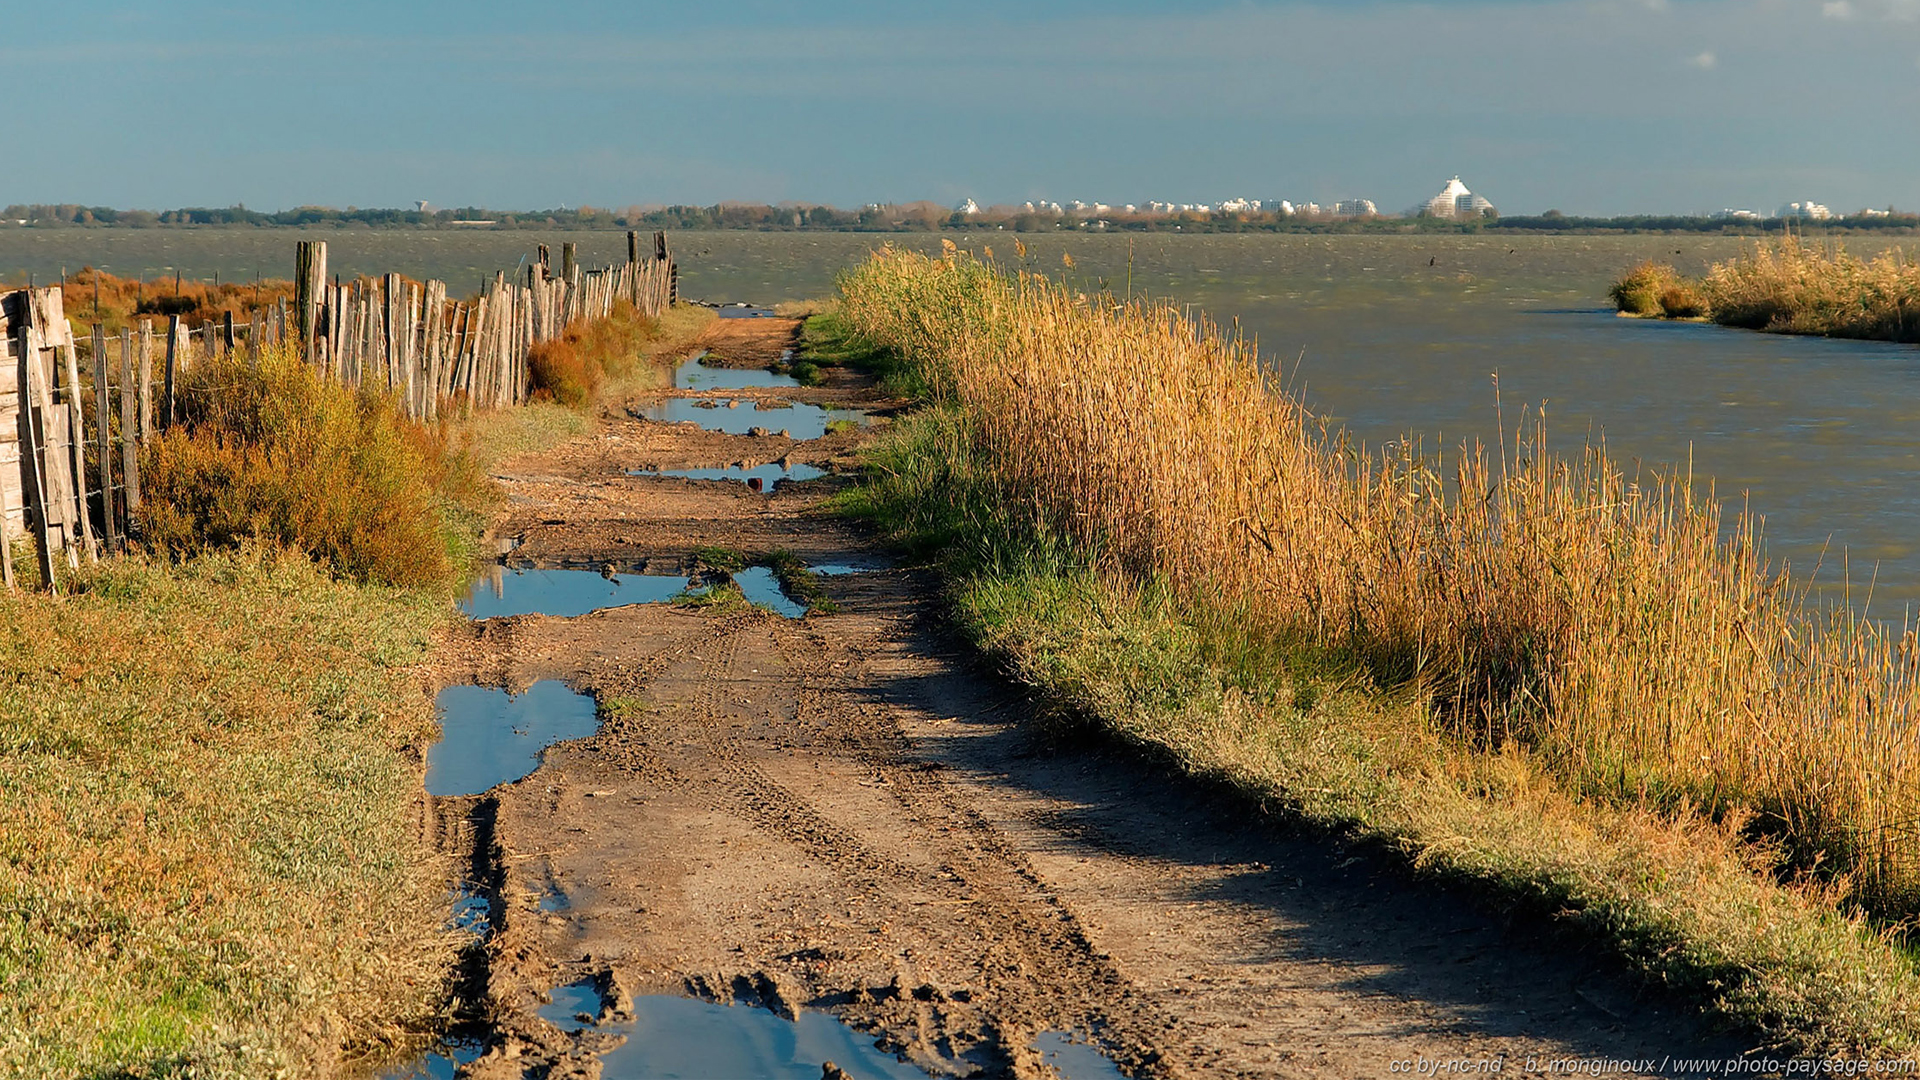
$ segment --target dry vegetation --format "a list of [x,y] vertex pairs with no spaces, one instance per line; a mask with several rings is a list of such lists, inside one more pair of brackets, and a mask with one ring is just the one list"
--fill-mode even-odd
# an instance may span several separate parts
[[382,584],[440,587],[466,567],[470,517],[484,508],[490,493],[471,456],[463,452],[450,425],[428,426],[402,418],[388,394],[353,390],[316,373],[288,346],[254,356],[231,354],[202,363],[186,375],[182,395],[184,423],[155,439],[143,453],[142,477],[145,499],[138,524],[146,547],[181,559],[255,538],[307,553],[345,578]]
[[311,1076],[343,1049],[367,1049],[428,1021],[438,1005],[453,943],[444,935],[444,877],[419,837],[419,751],[436,729],[416,671],[447,609],[430,594],[340,584],[303,558],[255,547],[169,567],[139,558],[110,561],[78,578],[69,597],[0,592],[0,919],[0,1076]]
[[155,320],[163,330],[168,316],[178,315],[191,327],[220,320],[230,314],[237,324],[246,324],[252,312],[293,298],[293,282],[271,278],[255,283],[220,283],[159,279],[148,281],[124,278],[88,267],[65,279],[66,309],[83,336],[93,323],[102,323],[109,334],[127,327],[137,328],[142,318]]
[[[432,1028],[443,1005],[454,941],[446,933],[446,873],[421,830],[422,749],[438,736],[422,666],[454,613],[448,599],[466,575],[480,516],[495,495],[483,472],[499,457],[565,440],[591,423],[581,412],[548,402],[421,425],[400,417],[387,394],[340,387],[282,349],[199,362],[181,381],[182,423],[144,448],[140,550],[70,576],[64,597],[0,591],[0,1076],[276,1077],[330,1074],[338,1058],[377,1055]],[[711,314],[676,310],[654,324],[626,317],[573,334],[613,393],[660,377],[647,361],[689,342]]]
[[1621,312],[1635,315],[1676,318],[1706,317],[1719,324],[1771,332],[1920,343],[1920,270],[1899,248],[1864,261],[1837,244],[1820,248],[1790,236],[1776,242],[1760,244],[1747,256],[1714,265],[1703,279],[1686,279],[1671,267],[1648,262],[1637,266],[1611,288],[1610,295]]
[[1572,462],[1547,454],[1537,420],[1515,423],[1512,444],[1440,457],[1402,444],[1369,456],[1326,430],[1260,368],[1252,345],[1164,309],[1075,294],[1032,275],[1007,275],[955,252],[939,260],[884,252],[843,281],[842,319],[917,375],[939,407],[899,430],[853,508],[961,562],[960,606],[981,638],[1094,717],[1330,821],[1388,839],[1429,865],[1576,911],[1661,978],[1693,987],[1731,1013],[1800,1048],[1901,1049],[1920,1034],[1920,981],[1899,946],[1842,913],[1859,909],[1893,921],[1920,913],[1920,785],[1914,776],[1920,672],[1913,636],[1804,606],[1793,585],[1761,562],[1752,521],[1728,522],[1686,476],[1632,483],[1597,449]]
[[661,342],[686,340],[692,329],[713,317],[708,309],[684,308],[672,310],[658,320],[646,317],[624,300],[616,302],[612,314],[605,319],[578,320],[566,327],[560,337],[534,345],[529,357],[534,401],[559,403],[569,408],[582,409],[599,402],[604,394],[618,394],[634,388],[657,370],[651,363]]

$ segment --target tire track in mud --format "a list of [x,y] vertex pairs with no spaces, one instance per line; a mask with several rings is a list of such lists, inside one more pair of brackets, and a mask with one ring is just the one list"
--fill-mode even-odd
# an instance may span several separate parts
[[[635,994],[668,993],[832,1013],[933,1074],[1049,1077],[1032,1040],[1050,1029],[1089,1035],[1134,1077],[1380,1075],[1409,1051],[1460,1060],[1534,1052],[1594,1056],[1664,1038],[1667,1049],[1711,1043],[1704,1029],[1586,960],[1570,992],[1541,981],[1565,952],[1539,930],[1512,931],[1471,906],[1337,848],[1210,805],[1200,786],[1104,750],[1033,742],[1028,699],[929,628],[929,590],[906,572],[829,580],[842,611],[789,622],[766,612],[637,605],[570,619],[528,618],[476,634],[469,666],[506,686],[555,677],[600,699],[599,733],[552,748],[534,775],[491,792],[497,928],[486,985],[495,1044],[467,1073],[487,1077],[593,1076],[614,1036],[598,1028],[566,1033],[535,1016],[550,988],[585,978],[609,991],[609,1019]],[[882,561],[868,543],[812,510],[832,481],[797,484],[751,500],[720,484],[626,476],[668,462],[718,465],[805,453],[808,445],[636,421],[614,409],[599,432],[528,463],[504,532],[539,530],[529,549],[559,565],[604,565],[639,547],[669,562],[710,544],[752,553],[794,548],[834,563]],[[843,373],[831,391],[843,405],[871,392]]]

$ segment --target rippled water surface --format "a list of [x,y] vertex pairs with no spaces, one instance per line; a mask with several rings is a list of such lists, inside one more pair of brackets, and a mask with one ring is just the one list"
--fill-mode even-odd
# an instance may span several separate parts
[[[1252,336],[1313,406],[1373,446],[1412,432],[1430,448],[1496,438],[1492,374],[1498,371],[1508,421],[1543,401],[1559,449],[1602,437],[1625,467],[1670,468],[1691,460],[1697,476],[1716,480],[1721,497],[1736,504],[1745,495],[1766,519],[1771,553],[1805,570],[1830,542],[1827,579],[1846,553],[1862,586],[1878,566],[1875,612],[1892,616],[1920,596],[1920,509],[1912,479],[1920,469],[1920,353],[1913,347],[1768,336],[1699,325],[1666,325],[1614,318],[1605,306],[1607,282],[1639,258],[1660,257],[1691,273],[1738,253],[1749,240],[1687,236],[1515,236],[1107,235],[1023,234],[1029,266],[1058,274],[1071,253],[1075,284],[1189,302]],[[272,230],[0,230],[0,275],[32,270],[43,279],[91,261],[122,273],[289,275],[296,232]],[[763,305],[829,294],[834,275],[882,243],[938,251],[939,235],[676,233],[685,295]],[[340,231],[314,233],[330,241],[330,267],[347,273],[390,270],[443,277],[461,293],[498,268],[512,269],[538,242],[578,241],[585,265],[625,257],[623,233]],[[959,237],[964,246],[1014,262],[1012,233]],[[1859,239],[1852,250],[1869,255],[1887,242]],[[795,426],[763,414],[745,424]]]

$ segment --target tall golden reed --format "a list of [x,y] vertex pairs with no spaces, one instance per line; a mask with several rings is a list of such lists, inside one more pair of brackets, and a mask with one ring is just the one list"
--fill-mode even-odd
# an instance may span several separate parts
[[1573,461],[1547,453],[1538,416],[1495,453],[1470,445],[1448,460],[1402,442],[1368,455],[1328,431],[1259,364],[1253,345],[1165,306],[1078,294],[1033,274],[1004,272],[956,251],[934,258],[885,250],[843,279],[843,312],[863,334],[898,349],[963,416],[1004,506],[1075,539],[1117,570],[1165,580],[1196,606],[1231,616],[1245,629],[1359,659],[1382,685],[1418,687],[1438,718],[1472,741],[1526,743],[1577,791],[1674,810],[1755,814],[1755,829],[1780,845],[1791,864],[1844,875],[1858,900],[1885,914],[1920,910],[1919,660],[1913,640],[1841,612],[1817,613],[1759,556],[1754,522],[1744,513],[1726,529],[1715,501],[1684,476],[1634,484],[1595,446]]

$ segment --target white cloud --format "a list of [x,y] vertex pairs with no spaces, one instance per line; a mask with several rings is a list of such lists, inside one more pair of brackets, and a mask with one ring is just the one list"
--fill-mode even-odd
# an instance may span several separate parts
[[1830,0],[1822,4],[1821,11],[1824,18],[1844,20],[1852,18],[1855,12],[1852,4],[1847,0]]
[[1707,50],[1687,59],[1687,64],[1703,70],[1711,70],[1717,66],[1717,57],[1713,51]]

